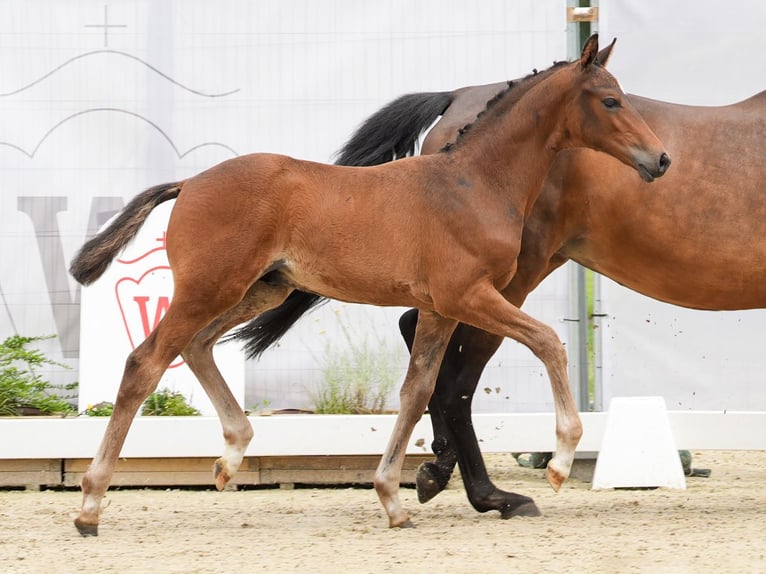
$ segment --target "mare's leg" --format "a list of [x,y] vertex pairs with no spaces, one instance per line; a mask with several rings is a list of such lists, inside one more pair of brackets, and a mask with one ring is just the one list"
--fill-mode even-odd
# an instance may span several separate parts
[[100,446],[82,481],[83,501],[81,511],[74,524],[83,536],[97,535],[99,514],[102,499],[109,485],[117,459],[133,419],[140,406],[156,387],[162,375],[173,359],[181,353],[195,334],[214,318],[241,299],[242,293],[195,286],[192,290],[177,286],[173,300],[164,317],[153,332],[128,356],[112,414]]
[[[548,466],[547,479],[556,492],[568,476],[574,459],[574,452],[582,433],[582,426],[568,382],[566,350],[553,329],[527,315],[510,303],[490,285],[481,285],[464,293],[463,307],[457,306],[448,313],[464,322],[513,339],[527,346],[545,365],[551,384],[556,416],[557,449]],[[472,444],[475,438],[460,432],[461,441],[457,446],[462,471],[464,464],[469,467],[481,460],[478,448]],[[463,452],[464,446],[470,454],[478,455],[478,459],[470,459],[463,462]],[[457,397],[451,388],[448,397]],[[453,432],[453,437],[457,436],[458,432]]]
[[422,416],[434,388],[437,372],[450,337],[457,323],[430,311],[422,311],[419,317],[411,354],[408,371],[400,392],[400,408],[391,437],[376,472],[374,480],[375,488],[389,518],[389,527],[407,527],[412,526],[408,513],[401,505],[398,495],[402,466],[406,452],[406,446],[415,425]]
[[[471,403],[479,379],[486,364],[502,342],[503,338],[460,323],[457,328],[448,347],[432,401],[448,422],[450,435],[448,440],[454,447],[468,499],[474,508],[481,513],[496,509],[504,519],[516,516],[539,516],[540,512],[531,498],[498,489],[489,478],[472,422]],[[446,370],[453,378],[439,382]]]
[[[473,427],[471,412],[471,402],[483,368],[502,342],[502,338],[459,323],[450,341],[440,369],[434,393],[429,403],[429,408],[434,434],[432,449],[436,455],[436,461],[421,464],[418,470],[416,483],[419,501],[423,503],[434,497],[446,487],[456,463],[459,463],[466,493],[473,507],[480,512],[499,510],[503,519],[515,516],[539,516],[539,511],[531,498],[498,489],[489,478]],[[403,315],[400,321],[402,334],[409,348],[414,335],[414,323],[417,318],[417,310],[410,310]]]
[[240,303],[216,319],[197,334],[182,354],[190,369],[198,379],[212,403],[221,422],[225,444],[224,454],[215,462],[213,470],[217,489],[221,491],[239,469],[246,450],[253,436],[252,427],[247,417],[226,383],[215,363],[213,355],[213,348],[217,340],[227,331],[237,325],[281,304],[292,290],[288,287],[272,285],[259,281],[253,285]]

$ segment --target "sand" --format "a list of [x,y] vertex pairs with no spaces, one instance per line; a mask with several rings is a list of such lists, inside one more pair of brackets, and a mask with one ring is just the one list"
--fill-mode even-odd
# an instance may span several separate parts
[[80,503],[79,491],[0,491],[0,572],[204,573],[267,572],[359,573],[430,571],[455,573],[534,572],[650,572],[766,572],[766,452],[694,452],[693,467],[712,469],[710,478],[687,477],[687,490],[590,490],[589,483],[569,480],[558,494],[547,486],[542,471],[519,467],[510,455],[487,456],[489,470],[499,486],[534,497],[544,516],[501,520],[498,513],[478,514],[469,506],[460,482],[454,479],[447,490],[423,506],[412,489],[403,489],[402,496],[416,523],[415,529],[390,530],[373,489],[357,488],[256,489],[219,492],[208,490],[118,490],[108,492],[98,538],[80,538],[72,523]]

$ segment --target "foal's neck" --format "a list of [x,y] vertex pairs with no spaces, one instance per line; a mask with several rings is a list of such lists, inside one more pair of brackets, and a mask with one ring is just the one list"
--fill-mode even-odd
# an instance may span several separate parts
[[[532,85],[514,104],[499,109],[489,117],[479,119],[483,123],[471,129],[470,140],[454,150],[456,168],[465,174],[471,174],[484,182],[488,189],[517,204],[534,201],[555,156],[567,144],[563,124],[566,112],[566,103],[571,96],[567,91],[552,89],[548,83],[551,77]],[[564,69],[553,73],[567,73]],[[502,100],[496,105],[503,106]]]

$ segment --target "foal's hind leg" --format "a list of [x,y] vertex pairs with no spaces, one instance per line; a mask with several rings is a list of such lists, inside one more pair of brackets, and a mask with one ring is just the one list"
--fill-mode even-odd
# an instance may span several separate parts
[[415,425],[421,417],[433,392],[437,372],[450,337],[457,323],[430,311],[422,311],[419,317],[408,370],[400,392],[400,410],[390,439],[376,472],[374,480],[375,488],[389,518],[389,527],[412,527],[407,511],[401,505],[398,494],[402,466],[406,452],[406,446]]
[[225,443],[224,455],[215,462],[213,470],[216,486],[221,491],[238,470],[248,446],[253,436],[252,426],[223,378],[214,361],[213,350],[216,341],[227,331],[237,325],[281,304],[290,293],[291,287],[274,286],[261,282],[256,282],[238,305],[223,314],[198,333],[182,354],[189,367],[197,378],[210,399],[221,421]]
[[[74,524],[83,536],[97,536],[100,504],[110,482],[117,459],[133,419],[139,407],[156,387],[162,375],[170,363],[187,345],[195,333],[201,329],[222,310],[235,303],[237,298],[227,304],[226,295],[210,293],[207,299],[204,293],[186,299],[178,290],[165,316],[154,331],[128,356],[122,380],[116,397],[114,409],[98,451],[82,479],[83,501],[81,511]],[[206,305],[194,304],[205,299]]]

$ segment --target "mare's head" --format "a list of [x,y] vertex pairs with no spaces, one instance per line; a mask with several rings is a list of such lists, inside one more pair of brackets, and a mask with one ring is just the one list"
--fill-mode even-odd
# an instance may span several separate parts
[[605,69],[604,65],[614,43],[599,54],[598,49],[598,35],[593,35],[586,41],[579,61],[570,66],[570,73],[574,74],[574,81],[577,88],[575,97],[568,102],[565,130],[569,140],[568,147],[587,147],[610,154],[625,164],[636,169],[645,181],[651,181],[664,174],[670,164],[670,159],[660,141],[631,104],[614,77]]

